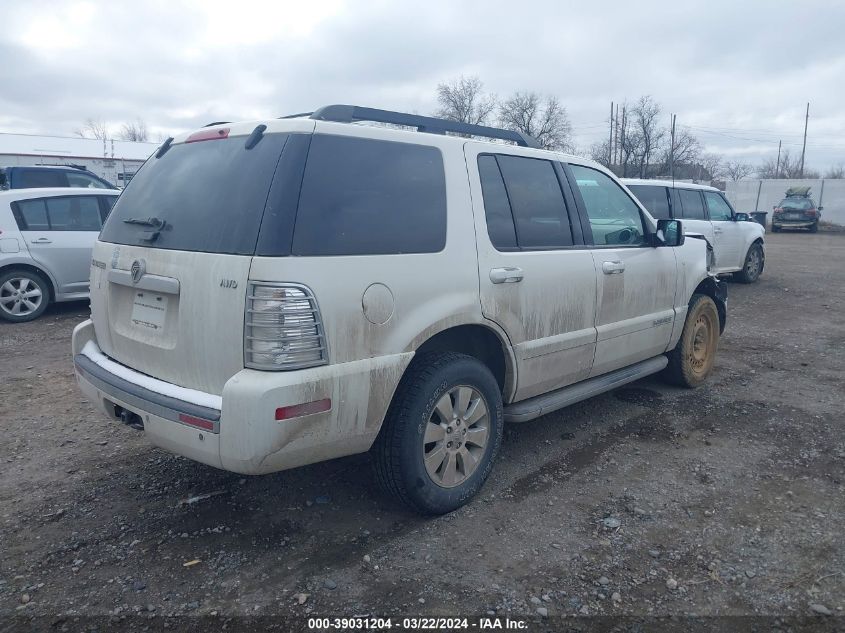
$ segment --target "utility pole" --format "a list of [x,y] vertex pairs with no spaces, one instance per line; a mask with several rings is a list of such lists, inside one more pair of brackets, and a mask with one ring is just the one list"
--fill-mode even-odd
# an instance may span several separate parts
[[[620,139],[619,156],[619,160],[620,164],[622,163],[625,143],[626,119],[626,107],[623,105],[621,118],[622,126],[621,132],[619,133]],[[625,156],[625,164],[622,168],[622,176],[626,176],[627,164],[627,156]]]
[[610,122],[610,133],[608,149],[608,168],[612,168],[613,132],[613,113],[614,105],[611,100],[609,124]]
[[614,117],[614,141],[613,160],[614,164],[618,164],[617,155],[619,146],[618,142],[619,134],[619,105],[617,102],[616,107],[616,111]]
[[807,135],[807,129],[809,113],[809,101],[807,107],[805,118],[805,124],[803,144],[802,149],[800,170],[799,177],[803,179],[804,169],[804,165],[806,145]]
[[779,169],[780,165],[781,149],[781,145],[782,141],[780,140],[779,139],[778,153],[777,157],[776,168],[775,179],[779,179]]
[[670,148],[670,176],[674,184],[674,158],[675,136],[676,115],[672,113],[671,117]]

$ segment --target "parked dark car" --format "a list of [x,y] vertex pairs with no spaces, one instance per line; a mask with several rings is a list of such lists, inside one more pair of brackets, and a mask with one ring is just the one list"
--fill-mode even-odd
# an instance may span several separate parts
[[0,167],[0,190],[54,187],[75,187],[101,189],[117,189],[114,185],[86,169],[69,166],[11,166],[7,167]]
[[810,187],[795,187],[787,190],[785,198],[773,209],[772,232],[778,232],[784,229],[807,229],[811,232],[817,232],[823,206],[818,206],[810,194]]

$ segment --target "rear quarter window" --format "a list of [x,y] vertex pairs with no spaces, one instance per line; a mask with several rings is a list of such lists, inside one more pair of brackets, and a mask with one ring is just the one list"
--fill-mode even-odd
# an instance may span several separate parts
[[391,254],[438,252],[444,248],[446,237],[446,189],[443,159],[439,149],[429,146],[343,136],[315,135],[312,140],[301,188],[292,245],[292,254],[301,256]]

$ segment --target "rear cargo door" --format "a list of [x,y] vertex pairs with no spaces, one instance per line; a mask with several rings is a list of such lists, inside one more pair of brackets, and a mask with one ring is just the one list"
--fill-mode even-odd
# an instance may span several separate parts
[[278,162],[289,134],[266,134],[250,148],[242,135],[228,135],[228,128],[215,128],[201,133],[203,140],[174,144],[158,158],[154,156],[141,168],[119,199],[106,222],[93,255],[91,301],[97,339],[104,353],[131,368],[177,385],[220,395],[226,380],[243,368],[243,324],[247,281],[268,194]]

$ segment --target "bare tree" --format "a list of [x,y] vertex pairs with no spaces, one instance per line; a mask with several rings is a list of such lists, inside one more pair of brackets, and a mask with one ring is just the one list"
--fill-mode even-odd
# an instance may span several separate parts
[[632,109],[631,124],[633,132],[632,137],[637,140],[637,145],[634,150],[634,154],[637,164],[640,178],[646,178],[650,163],[661,144],[665,131],[658,126],[658,118],[661,111],[660,107],[649,95],[641,97]]
[[146,124],[142,119],[138,118],[135,122],[124,123],[121,127],[118,137],[122,140],[129,141],[144,142],[148,140],[148,132]]
[[486,124],[497,108],[497,101],[495,96],[484,92],[483,83],[477,76],[466,77],[462,76],[460,78],[451,82],[442,82],[437,85],[437,97],[439,108],[434,115],[449,120],[472,124]]
[[724,173],[731,181],[738,181],[751,175],[756,170],[753,166],[747,163],[739,161],[727,161],[724,165]]
[[543,98],[535,92],[517,92],[499,106],[499,125],[504,128],[525,133],[536,138],[544,149],[568,151],[573,150],[572,135],[572,127],[565,109],[554,96]]
[[824,173],[824,178],[831,179],[841,179],[845,178],[845,165],[838,163],[840,164],[831,167]]
[[100,119],[87,118],[84,125],[74,130],[74,133],[81,138],[102,139],[100,140],[109,138],[109,130],[107,124]]
[[757,170],[757,177],[767,179],[796,179],[802,177],[806,179],[816,179],[820,177],[820,173],[816,170],[804,167],[802,176],[800,156],[792,157],[788,149],[782,151],[779,164],[775,158],[766,159]]
[[705,176],[712,180],[720,178],[724,173],[724,166],[722,156],[712,153],[702,153],[699,157],[697,162],[706,174],[702,174],[701,178],[702,180]]
[[609,140],[606,139],[595,143],[591,145],[587,153],[592,160],[604,166],[609,168]]
[[[670,173],[670,160],[673,160],[676,167],[681,166],[691,166],[696,164],[701,154],[702,148],[697,138],[689,131],[685,129],[679,129],[675,136],[674,144],[672,144],[670,136],[665,148],[661,151],[661,158],[659,171],[661,175],[666,175]],[[671,150],[670,145],[674,145],[674,152]]]

